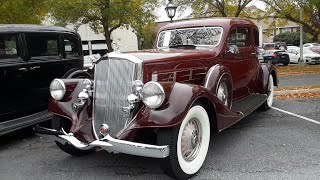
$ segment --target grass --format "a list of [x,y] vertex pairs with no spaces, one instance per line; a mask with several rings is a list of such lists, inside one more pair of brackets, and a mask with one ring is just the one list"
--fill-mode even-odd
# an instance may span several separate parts
[[274,96],[275,98],[280,100],[289,99],[307,98],[318,98],[320,97],[320,93],[318,92],[312,92],[308,93],[298,93],[292,94],[282,95],[278,95]]
[[293,75],[310,74],[320,74],[320,65],[306,65],[302,66],[296,65],[290,65],[286,66],[276,66],[277,74],[280,76],[289,75]]

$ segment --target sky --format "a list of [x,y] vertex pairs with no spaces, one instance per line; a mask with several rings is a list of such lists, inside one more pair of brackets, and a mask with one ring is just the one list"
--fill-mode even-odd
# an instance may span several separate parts
[[[159,17],[156,20],[156,22],[169,21],[170,19],[169,17],[168,19],[165,9],[165,7],[168,2],[167,0],[163,0],[160,7],[156,9],[156,15]],[[173,20],[182,19],[185,17],[186,17],[191,14],[192,10],[190,9],[192,8],[188,9],[182,13],[179,14],[179,12],[173,19]],[[254,0],[248,5],[254,5],[261,9],[265,9],[265,7],[264,3],[258,0]],[[174,3],[174,0],[173,1]]]

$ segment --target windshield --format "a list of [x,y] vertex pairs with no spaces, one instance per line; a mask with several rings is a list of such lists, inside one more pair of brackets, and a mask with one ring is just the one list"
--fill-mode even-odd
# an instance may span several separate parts
[[198,28],[188,28],[171,30],[163,31],[159,33],[158,40],[157,44],[158,48],[166,48],[171,46],[184,45],[205,46],[217,46],[220,42],[221,36],[223,31],[221,27],[200,27]]

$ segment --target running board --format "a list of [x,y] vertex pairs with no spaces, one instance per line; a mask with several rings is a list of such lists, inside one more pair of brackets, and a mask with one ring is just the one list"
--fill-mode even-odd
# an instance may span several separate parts
[[231,110],[234,112],[239,112],[246,116],[255,110],[266,101],[267,97],[267,95],[263,94],[252,94],[247,97],[241,100],[234,102],[233,102]]

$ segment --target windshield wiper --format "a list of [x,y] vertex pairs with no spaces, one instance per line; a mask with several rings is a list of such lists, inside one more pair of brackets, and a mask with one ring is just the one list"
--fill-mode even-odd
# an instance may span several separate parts
[[190,49],[194,49],[197,47],[195,45],[191,45],[181,44],[176,44],[174,45],[170,45],[169,48],[183,48]]

